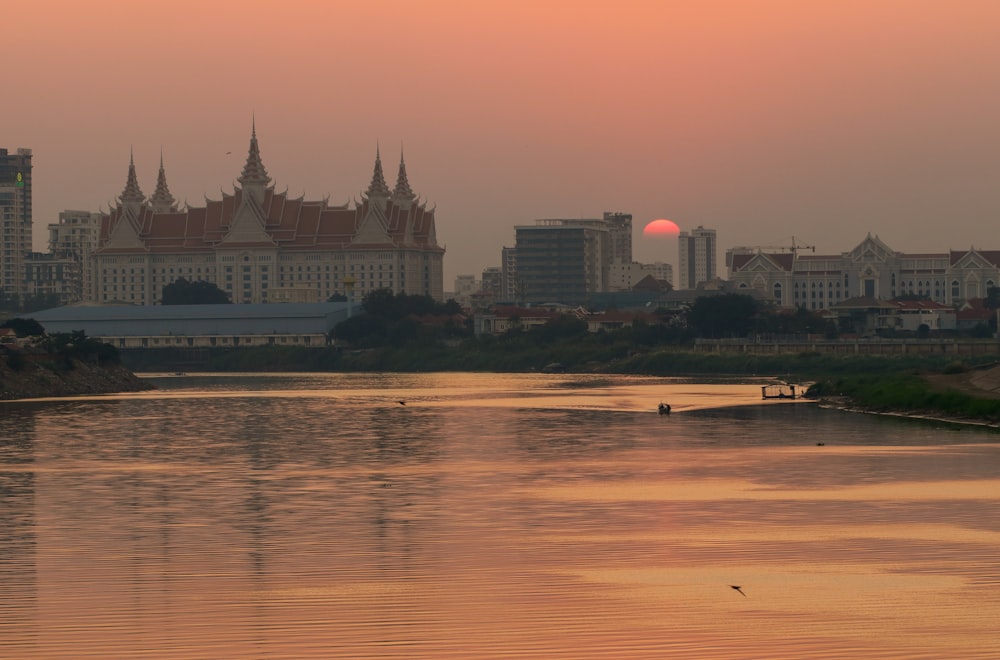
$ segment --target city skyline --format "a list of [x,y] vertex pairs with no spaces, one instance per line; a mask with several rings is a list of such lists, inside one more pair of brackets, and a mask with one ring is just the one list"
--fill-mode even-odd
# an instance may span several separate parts
[[611,210],[634,214],[635,259],[678,263],[676,240],[641,236],[646,222],[666,217],[688,231],[700,225],[717,229],[721,247],[802,241],[830,254],[848,250],[869,231],[904,252],[993,247],[990,229],[1000,217],[1000,136],[993,123],[1000,110],[1000,44],[994,36],[1000,9],[995,3],[829,2],[627,2],[590,8],[567,2],[285,3],[178,2],[156,7],[98,0],[84,5],[68,2],[19,3],[4,9],[7,52],[19,54],[8,69],[8,98],[0,110],[6,148],[30,147],[34,155],[34,248],[45,250],[46,227],[68,209],[96,211],[114,201],[131,151],[144,190],[153,190],[161,152],[177,202],[198,205],[227,188],[245,153],[245,130],[255,116],[270,175],[291,194],[345,203],[360,197],[368,183],[363,170],[377,144],[392,159],[404,150],[416,187],[437,210],[439,242],[446,247],[444,282],[500,264],[502,247],[513,245],[516,225],[547,217],[592,217]]

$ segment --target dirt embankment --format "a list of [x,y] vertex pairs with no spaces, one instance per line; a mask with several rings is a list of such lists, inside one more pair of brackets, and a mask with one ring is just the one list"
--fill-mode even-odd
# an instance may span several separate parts
[[983,369],[976,369],[957,374],[938,374],[926,376],[927,381],[934,387],[940,390],[955,390],[974,397],[984,399],[1000,399],[1000,366],[994,366]]
[[143,391],[154,388],[151,384],[142,380],[122,365],[97,365],[76,360],[50,359],[44,356],[24,355],[12,359],[7,351],[0,351],[0,400],[52,397]]

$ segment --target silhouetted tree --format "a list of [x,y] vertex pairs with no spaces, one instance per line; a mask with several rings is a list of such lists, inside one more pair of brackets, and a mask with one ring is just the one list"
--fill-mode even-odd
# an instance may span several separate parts
[[588,334],[588,326],[587,322],[570,314],[561,314],[547,321],[544,325],[532,329],[530,334],[535,337],[543,343],[549,343],[563,339],[584,336]]
[[753,327],[755,316],[758,310],[758,302],[750,296],[739,294],[724,294],[715,296],[702,296],[697,298],[687,313],[688,324],[697,332],[698,336],[715,338],[722,337],[745,337]]
[[398,345],[420,341],[431,341],[435,338],[461,336],[471,331],[453,322],[427,326],[419,321],[420,317],[431,316],[453,316],[461,313],[461,307],[453,300],[441,304],[428,295],[404,294],[395,294],[389,289],[378,289],[367,294],[362,301],[363,313],[346,320],[337,325],[331,333],[332,337],[362,347],[376,347],[388,343]]
[[21,318],[20,317],[10,319],[3,323],[0,327],[14,330],[18,337],[22,337],[40,336],[45,334],[45,329],[38,321],[32,318]]
[[996,309],[1000,308],[1000,287],[993,286],[995,287],[989,287],[986,297],[983,302],[984,306],[990,309]]
[[191,282],[182,277],[163,287],[161,305],[221,304],[227,304],[231,302],[227,294],[221,290],[213,283],[202,280]]

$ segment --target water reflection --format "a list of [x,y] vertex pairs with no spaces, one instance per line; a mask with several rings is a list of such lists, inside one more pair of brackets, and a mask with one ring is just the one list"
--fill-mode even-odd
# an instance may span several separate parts
[[[842,413],[796,402],[761,406],[757,384],[709,384],[646,378],[386,374],[162,378],[155,393],[64,401],[4,404],[0,430],[0,657],[316,658],[407,657],[988,658],[1000,654],[992,623],[1000,613],[997,506],[1000,445],[992,432]],[[655,405],[666,398],[678,413],[657,416]],[[733,593],[728,584],[743,584],[747,599]]]
[[35,500],[34,447],[34,418],[28,411],[14,410],[0,418],[0,511],[0,603],[7,605],[0,608],[0,631],[8,626],[18,629],[25,643],[29,643],[39,635],[36,616],[37,590],[37,564],[35,559],[37,551]]

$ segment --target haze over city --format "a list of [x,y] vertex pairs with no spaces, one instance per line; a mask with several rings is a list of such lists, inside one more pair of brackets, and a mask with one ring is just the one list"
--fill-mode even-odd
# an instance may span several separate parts
[[65,209],[100,210],[122,192],[131,150],[143,192],[152,193],[162,151],[170,188],[179,201],[196,205],[230,190],[246,158],[251,122],[255,118],[263,162],[278,189],[341,203],[360,197],[370,179],[377,144],[390,174],[404,149],[411,185],[437,212],[438,241],[447,248],[444,283],[499,263],[501,246],[514,244],[514,226],[549,217],[600,217],[605,210],[633,213],[636,260],[677,262],[676,240],[641,236],[644,224],[667,217],[685,230],[701,225],[717,229],[720,247],[807,243],[825,254],[849,250],[870,231],[901,252],[1000,247],[994,227],[1000,216],[1000,52],[1000,4],[984,0],[949,3],[901,1],[867,2],[451,2],[174,2],[154,4],[100,1],[13,3],[4,8],[5,101],[0,107],[0,147],[34,149],[34,248],[45,250],[46,227]]

